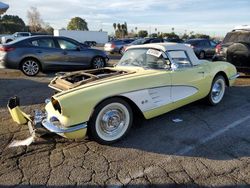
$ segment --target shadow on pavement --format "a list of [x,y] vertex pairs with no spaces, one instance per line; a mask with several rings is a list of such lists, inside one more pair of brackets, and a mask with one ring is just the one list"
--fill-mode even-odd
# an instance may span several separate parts
[[10,97],[17,96],[19,97],[21,101],[21,105],[25,105],[24,106],[28,105],[39,104],[43,103],[45,99],[49,97],[53,94],[53,90],[49,88],[48,87],[48,81],[40,82],[39,82],[35,80],[31,80],[30,78],[24,79],[26,78],[16,78],[14,79],[0,79],[0,107],[6,107],[8,101]]
[[[131,148],[154,153],[169,155],[199,157],[218,160],[228,160],[236,158],[246,157],[250,157],[250,140],[249,136],[250,126],[242,125],[230,130],[230,129],[217,136],[216,135],[227,126],[238,120],[242,117],[249,116],[250,100],[249,96],[250,92],[250,87],[232,87],[229,92],[227,92],[222,103],[214,107],[206,105],[203,101],[199,101],[149,120],[140,120],[134,124],[126,138],[113,145],[114,147],[123,148]],[[198,144],[204,139],[214,134],[216,137],[203,144]],[[183,150],[194,146],[196,147],[188,152],[182,154]],[[184,121],[177,123],[173,122],[174,118],[179,118]],[[250,123],[249,119],[246,123]]]

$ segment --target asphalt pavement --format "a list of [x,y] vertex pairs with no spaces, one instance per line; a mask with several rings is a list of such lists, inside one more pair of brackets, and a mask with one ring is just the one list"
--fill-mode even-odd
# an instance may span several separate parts
[[[0,187],[8,187],[13,186],[24,187],[28,186],[37,187],[41,186],[64,187],[72,186],[86,187],[176,187],[250,187],[250,77],[244,76],[238,78],[234,86],[226,89],[226,93],[222,103],[215,107],[207,106],[202,100],[188,105],[150,120],[138,120],[125,139],[111,146],[101,145],[87,139],[75,140],[68,140],[52,134],[36,140],[36,142],[27,147],[7,148],[14,139],[26,139],[29,135],[27,127],[18,125],[13,122],[6,107],[8,98],[15,95],[21,98],[22,109],[28,113],[32,113],[34,108],[43,108],[45,99],[51,96],[55,92],[46,86],[53,77],[53,73],[40,75],[34,78],[24,76],[19,71],[5,70],[0,70],[0,159]],[[174,122],[177,118],[181,122]]]

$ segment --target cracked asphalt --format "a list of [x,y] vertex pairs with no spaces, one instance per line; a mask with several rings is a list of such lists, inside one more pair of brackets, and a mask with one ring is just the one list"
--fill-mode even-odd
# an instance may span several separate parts
[[[13,140],[26,139],[29,135],[27,126],[19,126],[13,122],[6,107],[8,98],[15,95],[21,98],[22,109],[28,113],[32,113],[34,108],[44,108],[43,101],[52,95],[54,91],[46,87],[53,74],[46,75],[42,74],[34,78],[26,77],[17,71],[7,70],[0,70],[0,155],[0,187],[41,187],[45,186],[52,187],[67,187],[71,186],[88,187],[194,187],[250,187],[250,77],[244,76],[238,79],[234,87],[227,88],[225,97],[221,104],[215,107],[208,106],[201,101],[196,102],[171,112],[150,120],[140,120],[135,123],[127,137],[118,143],[109,146],[101,145],[87,139],[81,140],[67,140],[56,135],[50,134],[38,139],[32,145],[24,147],[7,148]],[[176,117],[184,121],[177,123],[172,122]]]

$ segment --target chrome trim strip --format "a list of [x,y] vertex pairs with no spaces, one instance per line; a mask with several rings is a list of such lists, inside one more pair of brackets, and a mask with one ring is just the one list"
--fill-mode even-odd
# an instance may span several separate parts
[[238,73],[234,75],[229,78],[229,80],[233,80],[240,76],[240,74]]
[[53,123],[46,119],[45,118],[42,122],[42,125],[51,132],[56,133],[67,133],[77,131],[81,129],[83,129],[87,128],[87,123],[83,123],[75,125],[75,126],[63,129],[64,128],[60,128],[54,125]]

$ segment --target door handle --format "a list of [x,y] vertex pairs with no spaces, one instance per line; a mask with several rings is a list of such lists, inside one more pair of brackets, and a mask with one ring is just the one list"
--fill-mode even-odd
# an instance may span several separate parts
[[204,74],[206,72],[203,71],[201,71],[197,73],[201,74]]

